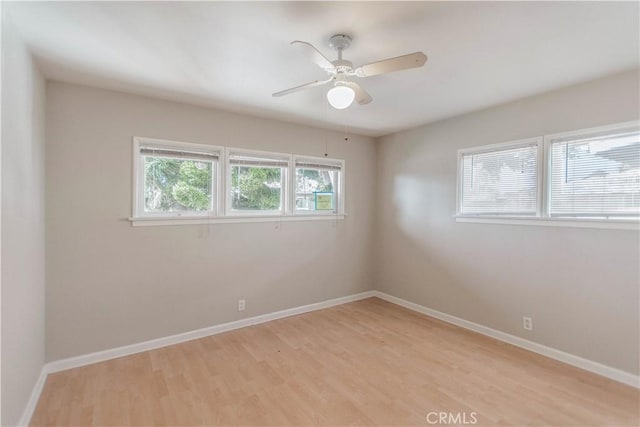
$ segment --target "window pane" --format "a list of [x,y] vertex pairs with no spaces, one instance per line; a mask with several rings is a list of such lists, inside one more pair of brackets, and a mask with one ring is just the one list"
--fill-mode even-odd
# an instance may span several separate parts
[[231,206],[233,210],[262,211],[282,210],[282,168],[276,167],[231,166]]
[[551,180],[550,213],[557,216],[640,216],[640,134],[636,132],[628,132],[616,135],[608,135],[569,141],[555,142],[551,143]]
[[538,149],[536,145],[496,151],[463,155],[462,198],[461,214],[496,214],[535,215],[537,210],[537,153]]
[[335,209],[335,189],[337,186],[338,172],[333,170],[325,170],[317,168],[310,169],[302,168],[296,168],[296,210],[306,211],[327,210],[331,211]]
[[144,212],[197,212],[208,211],[212,209],[212,188],[213,162],[174,159],[165,157],[143,156],[145,177],[144,194]]

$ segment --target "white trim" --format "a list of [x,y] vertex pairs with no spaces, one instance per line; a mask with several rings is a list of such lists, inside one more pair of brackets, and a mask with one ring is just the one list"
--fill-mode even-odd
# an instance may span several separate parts
[[543,141],[543,157],[540,162],[544,168],[542,178],[542,208],[541,215],[546,218],[549,218],[550,205],[551,183],[551,159],[550,146],[548,142],[546,135]]
[[136,217],[128,218],[132,226],[155,226],[178,225],[218,224],[233,223],[251,223],[274,222],[288,222],[332,220],[344,220],[347,214],[318,214],[274,215],[269,216],[259,215],[226,216],[222,217],[173,217],[165,218],[143,217]]
[[[551,193],[551,144],[555,141],[597,134],[604,134],[619,130],[640,130],[640,121],[636,120],[626,122],[551,134],[515,141],[457,149],[456,213],[458,218],[466,218],[457,222],[534,225],[544,225],[589,228],[630,229],[637,230],[639,226],[615,219],[595,219],[571,218],[567,217],[555,218],[550,215]],[[515,223],[513,217],[506,220],[502,217],[486,215],[471,215],[462,213],[463,184],[463,155],[505,150],[506,149],[522,147],[529,145],[537,145],[538,149],[537,192],[536,217],[528,217],[525,221],[518,217]],[[550,222],[537,222],[538,218]],[[609,223],[612,225],[595,225],[597,224]]]
[[227,146],[229,147],[225,147],[227,152],[227,157],[236,156],[240,156],[255,157],[267,159],[272,160],[280,160],[290,162],[292,154],[286,153],[268,151],[249,149],[242,148]]
[[51,362],[44,366],[47,372],[51,373],[91,364],[155,349],[242,328],[296,315],[331,307],[375,296],[373,291],[366,291],[361,293],[346,296],[311,304],[292,308],[244,319],[216,325],[200,329],[165,337],[88,354]]
[[294,166],[297,166],[298,160],[304,161],[306,160],[310,162],[315,162],[317,165],[333,167],[338,166],[341,168],[344,166],[344,160],[326,157],[311,156],[303,155],[294,155]]
[[211,160],[212,165],[211,190],[213,194],[211,210],[199,213],[191,212],[186,212],[189,216],[199,215],[197,216],[208,217],[215,216],[220,214],[221,184],[221,166],[225,161],[225,151],[224,147],[205,144],[198,144],[189,142],[175,141],[145,137],[133,136],[133,150],[132,173],[133,180],[132,201],[132,217],[144,217],[155,218],[159,216],[170,216],[174,218],[180,218],[182,213],[178,212],[172,214],[164,212],[158,213],[146,213],[143,208],[144,204],[144,198],[143,189],[140,184],[144,182],[144,168],[141,164],[142,158],[140,151],[141,146],[148,145],[161,148],[174,149],[188,149],[212,153],[218,156],[217,160]]
[[542,137],[539,136],[491,144],[486,145],[474,146],[463,148],[457,150],[458,154],[462,155],[467,154],[479,154],[488,152],[503,151],[520,148],[538,146],[542,141]]
[[[225,204],[224,217],[242,216],[251,217],[269,216],[279,218],[290,213],[290,177],[291,165],[293,161],[293,155],[291,154],[245,149],[230,147],[226,147],[225,152],[225,169],[226,167],[225,180],[223,186],[225,194]],[[265,159],[275,160],[279,160],[287,162],[288,167],[276,167],[281,170],[281,206],[279,210],[263,211],[245,211],[232,209],[231,192],[232,171],[231,158],[233,155],[252,157],[261,157]]]
[[[553,218],[551,211],[552,187],[552,145],[557,142],[564,141],[570,141],[572,138],[584,136],[588,137],[603,134],[613,133],[618,130],[622,131],[627,130],[631,130],[636,131],[640,130],[640,120],[589,128],[545,135],[544,140],[545,169],[544,180],[545,189],[544,190],[544,216],[548,218]],[[601,221],[611,221],[609,218]],[[618,228],[616,227],[601,227],[604,228]],[[581,219],[577,219],[579,222]]]
[[[344,215],[345,209],[345,177],[346,161],[341,159],[318,157],[299,155],[294,155],[292,160],[292,180],[291,197],[292,201],[291,206],[291,213],[294,215]],[[333,190],[338,193],[335,198],[336,205],[334,210],[325,212],[315,211],[306,212],[302,210],[297,210],[295,205],[296,199],[296,165],[299,160],[315,161],[319,164],[334,165],[339,165],[340,169],[338,174],[338,180],[337,187]]]
[[375,296],[389,302],[443,321],[481,334],[559,361],[633,387],[640,388],[640,376],[568,353],[497,330],[423,306],[379,291],[373,291]]
[[28,426],[32,417],[38,402],[48,375],[47,365],[44,365],[41,370],[40,374],[33,388],[30,396],[25,407],[22,415],[18,423],[18,426]]
[[633,230],[640,231],[640,221],[631,219],[630,220],[612,219],[586,218],[570,218],[548,217],[511,217],[507,216],[501,217],[497,216],[493,217],[481,216],[469,216],[459,215],[455,217],[456,222],[507,225],[545,226],[558,227],[589,228],[612,229]]
[[544,217],[546,212],[545,210],[544,205],[546,199],[544,193],[545,193],[544,189],[546,184],[545,169],[545,149],[544,138],[541,138],[537,146],[537,157],[536,162],[537,168],[536,187],[536,217]]
[[287,209],[290,214],[295,214],[296,192],[296,182],[295,159],[295,155],[292,154],[287,173],[289,178],[286,183],[287,189],[287,193],[289,196],[287,200]]
[[499,340],[605,377],[640,389],[640,378],[636,375],[573,355],[472,322],[425,307],[379,291],[373,290],[324,301],[230,322],[170,336],[51,362],[44,365],[19,422],[19,426],[28,426],[41,394],[48,374],[109,360],[184,342],[296,315],[331,307],[372,297],[377,297],[389,302],[446,322]]
[[[240,148],[209,145],[134,136],[133,140],[132,167],[132,213],[129,219],[133,226],[205,224],[227,223],[326,220],[344,219],[346,207],[345,160]],[[144,169],[141,164],[140,148],[143,144],[170,149],[187,149],[215,153],[218,158],[213,162],[212,191],[215,195],[210,212],[179,212],[171,213],[165,212],[149,213],[143,211],[144,197],[140,187],[144,180]],[[281,180],[281,188],[282,202],[281,209],[269,211],[231,210],[231,159],[233,155],[279,160],[288,163],[287,167],[278,166],[282,169]],[[295,210],[295,159],[305,159],[332,165],[341,165],[338,186],[336,190],[336,210],[332,212],[309,212]]]
[[604,133],[617,130],[633,129],[637,131],[640,126],[640,120],[635,120],[626,122],[583,129],[562,132],[545,135],[545,139],[550,141],[559,139],[570,138],[577,136],[581,136],[585,134]]

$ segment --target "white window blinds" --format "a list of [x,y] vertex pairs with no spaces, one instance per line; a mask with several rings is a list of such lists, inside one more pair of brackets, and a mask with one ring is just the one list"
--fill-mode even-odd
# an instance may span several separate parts
[[219,157],[219,153],[216,151],[202,151],[168,148],[159,146],[140,146],[140,154],[144,156],[150,156],[183,160],[204,161],[217,161]]
[[229,163],[233,166],[240,166],[263,167],[269,168],[274,167],[281,168],[285,168],[289,166],[289,162],[285,159],[273,157],[255,157],[246,155],[238,154],[229,154]]
[[308,159],[310,160],[302,159],[296,159],[296,168],[300,168],[310,170],[329,170],[340,171],[342,168],[342,164],[338,162],[326,161],[322,160],[318,160]]
[[485,214],[496,215],[536,215],[537,211],[538,177],[538,142],[524,145],[486,150],[478,152],[462,153],[461,160],[462,173],[461,200],[460,213],[475,215]]
[[551,216],[588,217],[637,217],[640,213],[640,133],[637,128],[631,128],[597,134],[585,134],[569,138],[551,139],[550,150],[550,180],[549,211]]

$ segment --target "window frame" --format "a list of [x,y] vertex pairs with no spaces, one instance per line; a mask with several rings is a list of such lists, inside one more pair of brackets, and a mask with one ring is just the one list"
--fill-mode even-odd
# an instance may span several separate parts
[[[552,170],[551,145],[555,140],[576,137],[587,137],[594,134],[605,134],[626,129],[640,129],[640,119],[619,123],[556,133],[535,137],[500,143],[457,149],[456,213],[454,215],[456,222],[468,223],[547,226],[590,228],[603,228],[640,231],[640,217],[598,216],[583,217],[566,215],[551,215],[551,180]],[[465,214],[461,213],[463,192],[463,155],[495,151],[523,146],[528,141],[538,141],[537,178],[537,211],[535,216],[482,214]]]
[[[221,204],[221,182],[224,153],[224,148],[219,146],[161,139],[135,136],[133,140],[133,181],[132,204],[132,218],[141,219],[168,219],[207,218],[219,216]],[[141,147],[148,146],[161,149],[180,150],[216,154],[218,158],[212,162],[212,205],[210,210],[199,212],[195,211],[175,212],[144,212],[144,199],[145,171],[142,162],[144,157],[141,153]]]
[[[543,163],[542,159],[543,149],[543,137],[528,138],[479,146],[469,147],[457,150],[457,176],[456,199],[456,216],[460,217],[475,218],[503,218],[507,217],[522,218],[539,218],[542,214],[542,187]],[[462,213],[463,203],[464,175],[464,170],[463,159],[465,155],[471,155],[504,151],[519,148],[529,147],[532,146],[536,147],[536,211],[533,215],[506,213]]]
[[[294,155],[292,160],[291,169],[291,178],[290,182],[291,188],[291,212],[297,215],[311,215],[332,216],[344,214],[345,210],[344,190],[345,188],[345,170],[346,164],[345,160],[325,157],[319,157],[299,155]],[[316,162],[319,165],[325,165],[329,166],[338,164],[340,167],[338,188],[334,190],[337,192],[334,198],[336,205],[333,210],[321,211],[316,210],[312,211],[298,210],[296,207],[296,200],[297,194],[296,190],[297,166],[298,161]]]
[[[225,217],[272,217],[285,216],[290,214],[289,200],[290,172],[293,155],[289,154],[257,150],[225,147],[225,181],[223,186],[225,194]],[[232,172],[231,157],[235,155],[245,155],[249,157],[254,157],[287,162],[287,167],[281,167],[282,171],[281,182],[281,190],[282,198],[281,209],[277,210],[263,210],[249,211],[233,210],[231,200],[231,184]]]
[[621,215],[602,214],[586,215],[581,216],[575,215],[552,215],[551,210],[552,186],[552,144],[561,140],[567,140],[594,137],[599,134],[605,135],[626,129],[640,131],[640,121],[629,121],[620,123],[563,132],[546,135],[544,137],[545,170],[544,213],[545,218],[582,221],[580,220],[613,221],[636,221],[640,220],[640,215],[636,217]]
[[[346,211],[345,160],[249,149],[169,140],[156,138],[133,136],[132,141],[132,196],[131,215],[128,219],[133,226],[183,225],[231,223],[334,220],[343,220],[347,215]],[[142,158],[140,151],[144,145],[173,150],[191,150],[197,152],[210,152],[216,154],[218,158],[214,163],[214,169],[212,190],[215,196],[212,202],[212,210],[204,212],[144,212],[144,167],[140,167]],[[230,153],[286,161],[288,167],[283,167],[282,190],[284,199],[282,209],[277,211],[238,211],[230,209],[230,197],[231,169],[229,165]],[[341,164],[339,211],[315,211],[309,212],[295,211],[295,200],[291,195],[295,190],[295,158],[314,160]]]

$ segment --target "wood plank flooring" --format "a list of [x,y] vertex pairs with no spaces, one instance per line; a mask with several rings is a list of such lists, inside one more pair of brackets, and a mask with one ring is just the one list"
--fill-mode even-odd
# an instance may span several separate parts
[[[417,426],[463,424],[477,420],[477,425],[606,426],[639,425],[639,393],[636,389],[413,312],[376,298],[365,300],[280,320],[50,375],[30,425],[88,426],[163,425],[341,426],[352,425],[413,425]],[[440,419],[432,413],[452,413],[439,424],[429,423]]]

